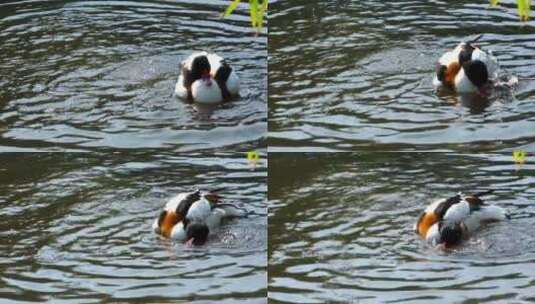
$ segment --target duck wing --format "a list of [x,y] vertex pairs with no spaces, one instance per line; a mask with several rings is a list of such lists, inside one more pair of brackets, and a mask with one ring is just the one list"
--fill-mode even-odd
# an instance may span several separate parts
[[448,198],[438,204],[434,211],[438,218],[440,220],[444,218],[450,208],[454,205],[460,203],[462,199],[460,194],[456,195]]
[[213,77],[214,77],[224,61],[224,59],[220,56],[214,53],[209,53],[211,54],[207,54],[207,57],[211,67],[211,71],[210,72],[212,76]]
[[218,193],[219,191],[223,190],[222,188],[220,189],[215,189],[208,192],[202,194],[203,198],[204,198],[209,202],[212,209],[214,209],[221,201],[223,197]]
[[479,34],[477,35],[472,39],[469,41],[467,42],[470,43],[475,43],[482,38],[483,34]]
[[493,192],[490,190],[469,195],[465,195],[459,194],[451,199],[454,203],[447,209],[443,217],[444,220],[454,222],[462,222],[471,217],[474,212],[480,210],[484,203],[480,197],[488,194]]
[[180,193],[174,197],[170,200],[168,202],[165,207],[165,210],[175,212],[179,217],[183,218],[187,215],[189,210],[193,204],[201,198],[201,192],[198,190],[194,190],[196,191],[184,193]]
[[461,201],[453,205],[447,210],[442,219],[444,221],[456,223],[459,223],[463,221],[470,216],[471,210],[469,204],[469,203],[464,200],[461,200]]
[[194,192],[190,193],[186,195],[184,199],[181,200],[176,209],[176,214],[181,214],[184,218],[188,214],[191,207],[192,207],[195,202],[199,201],[201,197],[199,189]]
[[212,211],[212,207],[210,202],[204,197],[201,196],[201,198],[193,203],[189,209],[186,218],[189,221],[201,222],[205,222],[207,218],[211,215]]
[[484,51],[479,48],[475,48],[472,53],[471,56],[471,60],[476,61],[476,60],[480,61],[484,63],[487,69],[489,79],[495,79],[498,77],[498,73],[499,65],[497,58],[493,55],[491,51],[487,51],[487,52]]
[[465,197],[465,201],[467,201],[470,206],[471,212],[470,216],[464,221],[464,223],[470,233],[476,231],[483,223],[492,222],[506,220],[509,216],[506,210],[498,206],[487,204],[479,197],[494,192],[491,190],[483,192],[474,194]]
[[231,96],[231,94],[227,86],[227,82],[232,72],[232,69],[226,62],[222,61],[220,66],[215,74],[214,78],[221,89],[222,93],[222,96],[224,100],[228,100]]
[[471,210],[476,210],[480,208],[480,206],[484,205],[484,201],[480,197],[483,196],[493,193],[493,190],[489,190],[481,192],[480,192],[464,196],[464,200],[466,201],[470,204]]

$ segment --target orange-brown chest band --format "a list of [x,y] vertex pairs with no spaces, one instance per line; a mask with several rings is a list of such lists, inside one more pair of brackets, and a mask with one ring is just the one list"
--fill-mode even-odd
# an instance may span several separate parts
[[427,232],[431,226],[437,222],[438,220],[437,216],[432,212],[430,213],[425,213],[422,217],[418,224],[418,231],[419,235],[425,238],[427,233]]
[[173,227],[181,220],[177,214],[173,212],[165,212],[165,216],[163,213],[160,219],[160,232],[163,236],[168,237],[170,237]]
[[447,67],[445,74],[445,78],[444,80],[445,84],[451,87],[455,86],[454,85],[455,78],[461,67],[460,66],[458,62],[451,62]]

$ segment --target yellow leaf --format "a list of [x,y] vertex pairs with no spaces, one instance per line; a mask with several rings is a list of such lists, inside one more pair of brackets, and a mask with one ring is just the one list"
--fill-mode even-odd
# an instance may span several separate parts
[[524,21],[528,21],[530,18],[531,13],[530,4],[531,1],[529,0],[517,0],[518,9],[518,13],[521,20]]
[[256,151],[250,151],[248,152],[247,153],[247,158],[249,162],[256,162],[258,161],[260,157],[258,152]]
[[499,0],[490,0],[491,6],[497,6],[499,2]]
[[231,14],[236,7],[237,7],[241,0],[233,0],[233,1],[226,10],[223,14],[222,16],[225,17]]
[[261,28],[263,24],[265,12],[267,11],[268,7],[268,0],[263,0],[259,10],[259,28]]
[[513,158],[515,162],[521,164],[525,162],[526,155],[527,155],[526,151],[522,150],[517,150],[513,151]]
[[258,4],[258,0],[249,0],[250,12],[252,26],[256,28],[259,27],[258,22],[258,10],[259,12]]
[[[265,14],[268,8],[268,0],[249,0],[250,14],[251,23],[253,28],[261,29],[263,24]],[[222,15],[223,18],[231,14],[236,8],[241,1],[242,0],[233,0],[226,10]]]

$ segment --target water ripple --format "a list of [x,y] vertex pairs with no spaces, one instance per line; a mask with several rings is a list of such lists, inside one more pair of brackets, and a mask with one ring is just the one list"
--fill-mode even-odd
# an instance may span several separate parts
[[[0,158],[5,170],[0,183],[0,213],[3,219],[1,223],[0,261],[2,288],[0,295],[4,300],[85,302],[96,301],[137,301],[148,302],[161,300],[208,301],[220,298],[234,298],[239,302],[258,302],[266,299],[266,252],[267,248],[266,187],[267,174],[264,162],[253,171],[243,155],[218,154],[212,155],[161,155],[133,154],[102,155],[93,153],[23,153],[3,154]],[[249,217],[235,220],[223,225],[218,233],[211,236],[206,246],[192,249],[159,237],[152,232],[152,223],[166,201],[180,191],[198,188],[209,189],[224,187],[224,199],[242,206],[252,212]]]
[[478,4],[468,1],[453,4],[441,1],[426,3],[419,1],[402,1],[392,2],[354,1],[279,1],[271,7],[274,12],[270,21],[269,65],[270,81],[269,85],[270,149],[284,151],[296,147],[318,148],[332,150],[365,150],[379,147],[389,150],[403,150],[468,151],[467,144],[473,149],[492,151],[516,148],[522,145],[533,148],[533,118],[535,111],[532,100],[535,93],[533,81],[521,81],[514,100],[506,96],[498,96],[488,102],[434,93],[431,82],[436,60],[444,51],[470,35],[479,34],[484,27],[483,47],[492,49],[506,71],[520,77],[534,78],[533,57],[535,31],[532,22],[525,24],[518,22],[515,9],[507,3],[500,9],[487,9],[488,4]]
[[[364,153],[358,154],[338,153],[332,155],[276,153],[270,161],[270,203],[269,298],[282,303],[360,302],[365,303],[414,301],[426,302],[432,299],[449,302],[494,300],[513,301],[528,301],[533,293],[532,274],[535,261],[535,233],[529,228],[535,215],[533,206],[535,178],[532,173],[535,167],[531,162],[519,168],[511,160],[509,155],[461,155],[438,153]],[[467,192],[490,188],[495,190],[489,201],[510,210],[512,220],[487,226],[465,243],[462,247],[446,252],[440,251],[425,244],[413,231],[414,221],[429,202],[461,190]]]
[[[0,83],[0,105],[4,118],[0,124],[0,132],[3,145],[31,148],[39,144],[39,149],[73,149],[96,150],[100,148],[124,149],[151,148],[172,148],[179,151],[232,148],[246,149],[263,143],[267,129],[266,104],[267,66],[266,33],[255,36],[244,9],[223,20],[219,16],[228,3],[224,1],[213,1],[209,4],[187,1],[119,1],[103,2],[91,1],[64,3],[41,1],[4,4],[0,18],[0,37],[2,41],[0,67],[5,72]],[[214,51],[231,61],[242,80],[242,96],[236,101],[213,110],[197,109],[180,101],[172,96],[180,62],[193,51],[202,49]]]

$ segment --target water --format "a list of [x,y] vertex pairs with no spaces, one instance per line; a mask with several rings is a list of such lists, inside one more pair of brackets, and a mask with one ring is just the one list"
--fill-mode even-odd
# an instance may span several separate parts
[[503,151],[520,148],[530,150],[534,149],[535,109],[535,81],[521,80],[513,98],[506,97],[494,98],[487,102],[465,100],[450,94],[435,94],[431,82],[436,62],[441,54],[465,38],[484,32],[480,45],[493,51],[506,71],[519,77],[535,78],[535,23],[519,23],[514,1],[500,1],[503,6],[499,9],[488,10],[488,1],[458,1],[454,3],[446,1],[296,1],[278,1],[270,7],[269,58],[269,126],[271,151],[305,150],[310,151],[337,150],[378,150],[487,151]]
[[[184,151],[213,150],[246,150],[264,144],[267,127],[266,100],[267,74],[267,39],[265,30],[257,36],[250,25],[247,7],[242,7],[226,19],[221,19],[220,15],[228,5],[228,1],[21,1],[0,5],[0,126],[0,144],[6,151],[58,150],[150,149]],[[227,59],[236,70],[242,81],[241,99],[209,111],[199,110],[171,96],[180,70],[179,63],[195,50],[214,51]]]
[[[264,161],[253,171],[242,154],[187,155],[128,153],[109,155],[89,153],[2,153],[0,159],[0,297],[2,303],[45,301],[57,303],[136,302],[172,302],[183,301],[204,303],[219,299],[221,303],[264,303],[266,294],[267,260],[266,170]],[[253,213],[248,218],[231,220],[223,225],[218,233],[211,237],[205,246],[191,249],[181,244],[162,239],[152,232],[151,225],[166,201],[180,191],[198,188],[209,189],[224,187],[225,199],[246,208]]]
[[[270,154],[269,175],[269,297],[272,303],[390,303],[394,302],[427,303],[431,301],[443,303],[482,303],[487,302],[514,303],[535,301],[535,233],[531,227],[535,214],[535,178],[533,161],[520,167],[511,162],[511,155],[493,154],[471,155],[420,153],[393,154],[383,153],[364,153],[358,154],[338,153],[331,154]],[[455,194],[459,191],[469,192],[495,188],[495,193],[486,199],[507,209],[511,215],[510,220],[485,226],[462,246],[454,250],[446,252],[428,246],[413,232],[412,228],[420,213],[431,200]]]

